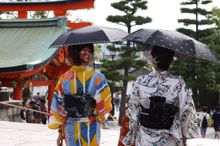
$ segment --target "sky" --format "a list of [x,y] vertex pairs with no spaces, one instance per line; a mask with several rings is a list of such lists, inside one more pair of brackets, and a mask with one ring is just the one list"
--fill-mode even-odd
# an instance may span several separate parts
[[[148,9],[137,13],[138,15],[147,16],[152,18],[152,22],[144,25],[132,27],[132,32],[138,29],[142,28],[163,29],[174,30],[183,26],[183,25],[178,23],[178,19],[183,18],[189,18],[192,16],[185,14],[181,14],[180,9],[180,3],[188,0],[148,0]],[[93,22],[94,25],[113,27],[120,28],[126,31],[127,31],[125,26],[123,26],[106,21],[106,16],[111,15],[124,14],[110,6],[114,2],[118,2],[121,0],[95,0],[95,8],[93,9],[80,10],[72,11],[69,12],[69,19],[75,21],[79,20]],[[213,3],[208,6],[205,7],[209,9],[210,10],[212,9],[211,8],[215,6],[220,8],[220,0],[213,0]],[[46,0],[28,0],[31,1],[48,1]],[[16,1],[14,0],[0,0],[1,1]],[[47,0],[50,1],[60,1],[58,0]]]
[[[148,16],[152,18],[152,23],[149,23],[141,26],[137,26],[133,27],[132,31],[142,28],[163,29],[174,30],[178,27],[180,27],[183,25],[179,24],[178,25],[177,19],[182,18],[190,17],[185,14],[181,14],[180,9],[180,3],[184,1],[182,0],[148,0],[148,9],[137,14],[139,14],[143,16]],[[126,27],[125,27],[109,22],[106,21],[106,16],[111,15],[121,14],[121,12],[111,7],[111,3],[121,1],[119,0],[95,0],[95,8],[90,10],[79,10],[72,12],[69,18],[74,20],[77,18],[79,18],[85,21],[90,21],[94,23],[96,25],[121,28],[127,32]],[[212,7],[215,6],[220,8],[220,0],[213,0],[213,4],[209,7],[210,11]]]

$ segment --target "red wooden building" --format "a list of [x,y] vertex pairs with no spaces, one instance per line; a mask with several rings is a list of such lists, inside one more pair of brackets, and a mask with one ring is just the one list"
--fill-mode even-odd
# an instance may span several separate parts
[[[60,75],[66,71],[71,65],[67,57],[68,53],[65,48],[58,49],[54,48],[48,49],[51,43],[61,34],[69,29],[74,29],[90,25],[92,24],[88,22],[74,23],[61,16],[65,16],[68,10],[72,10],[94,8],[94,0],[58,0],[54,1],[53,0],[45,2],[0,2],[0,12],[17,11],[19,19],[9,20],[0,20],[0,81],[2,82],[2,86],[13,87],[13,98],[17,100],[22,100],[22,91],[24,87],[35,86],[48,86],[48,93],[49,105],[50,105],[56,83],[56,82]],[[56,17],[48,19],[27,19],[27,11],[53,11]]]

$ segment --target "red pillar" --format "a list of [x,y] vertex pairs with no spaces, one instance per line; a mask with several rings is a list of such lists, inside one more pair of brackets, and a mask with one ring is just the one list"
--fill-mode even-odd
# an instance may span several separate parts
[[65,10],[55,10],[54,13],[55,16],[57,17],[61,16],[65,16],[67,11]]
[[18,18],[23,19],[27,19],[27,11],[18,11]]
[[53,98],[55,87],[55,81],[50,81],[52,82],[50,86],[49,84],[48,91],[48,109],[50,113],[50,111],[51,103]]
[[21,80],[18,80],[16,83],[16,87],[14,88],[13,95],[13,99],[16,100],[22,100],[22,93]]

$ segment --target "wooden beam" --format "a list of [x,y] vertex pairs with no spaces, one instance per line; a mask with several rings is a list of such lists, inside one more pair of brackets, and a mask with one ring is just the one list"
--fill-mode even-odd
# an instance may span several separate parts
[[77,2],[61,3],[47,4],[47,3],[35,5],[26,3],[27,4],[23,3],[18,5],[9,5],[11,4],[5,5],[0,5],[0,11],[4,12],[7,11],[48,11],[53,10],[51,11],[60,10],[75,10],[79,9],[94,8],[94,0],[83,0],[79,2]]
[[72,28],[73,30],[76,29],[88,26],[89,26],[93,24],[90,22],[82,22],[76,23],[69,21],[68,22],[68,27]]
[[53,84],[57,81],[53,80],[29,80],[29,82],[31,82],[33,87],[36,86],[48,86],[55,85]]
[[39,72],[44,69],[47,65],[48,64],[45,65],[40,67],[36,69],[30,71],[16,72],[17,71],[13,72],[5,73],[0,73],[0,78],[13,79],[21,79],[34,75],[34,74]]
[[2,81],[2,86],[5,87],[12,87],[12,81],[6,81],[2,80],[4,81],[0,80]]

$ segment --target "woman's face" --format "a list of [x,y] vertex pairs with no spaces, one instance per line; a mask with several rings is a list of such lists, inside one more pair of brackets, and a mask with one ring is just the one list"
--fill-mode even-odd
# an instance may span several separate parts
[[80,58],[88,65],[92,64],[93,62],[94,53],[93,53],[91,49],[87,48],[85,48],[81,50],[80,53]]

